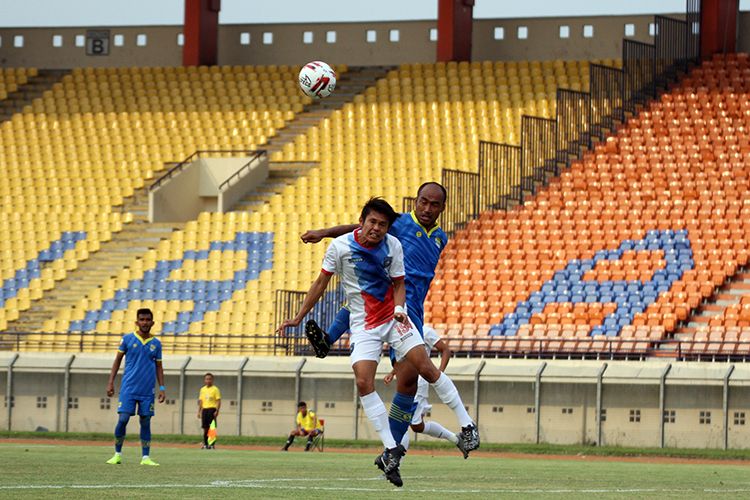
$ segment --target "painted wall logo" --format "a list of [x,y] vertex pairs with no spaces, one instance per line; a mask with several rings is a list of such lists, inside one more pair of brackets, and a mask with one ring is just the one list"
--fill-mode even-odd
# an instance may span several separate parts
[[[563,270],[557,271],[552,279],[544,283],[540,291],[533,292],[528,299],[517,304],[514,312],[505,315],[502,322],[492,326],[490,335],[515,335],[520,326],[529,324],[532,316],[542,313],[546,305],[563,303],[616,304],[615,311],[603,318],[603,323],[592,327],[590,335],[619,335],[622,327],[631,324],[636,314],[644,312],[646,308],[658,299],[659,294],[669,291],[673,284],[681,278],[685,272],[694,268],[693,254],[687,230],[667,231],[651,230],[642,240],[623,240],[617,250],[599,250],[592,259],[570,261]],[[599,263],[606,261],[617,261],[623,258],[623,254],[628,251],[643,252],[663,252],[664,267],[653,270],[649,280],[598,280],[584,279],[586,273],[595,269]]]

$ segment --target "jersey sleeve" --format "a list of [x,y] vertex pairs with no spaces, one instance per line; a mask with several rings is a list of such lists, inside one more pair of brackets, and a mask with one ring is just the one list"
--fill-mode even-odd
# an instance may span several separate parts
[[389,268],[389,276],[393,279],[403,278],[405,275],[404,262],[403,249],[401,244],[395,237],[389,241],[390,246],[391,244],[392,258]]
[[335,274],[340,271],[338,264],[338,252],[337,247],[335,239],[328,247],[325,254],[322,265],[322,271],[326,274],[331,275]]
[[202,402],[206,401],[205,400],[204,393],[204,388],[202,387],[199,391],[199,397],[198,399]]
[[162,347],[161,342],[158,342],[156,348],[155,358],[157,362],[161,362],[162,360]]
[[126,338],[124,335],[121,340],[120,346],[118,348],[118,352],[125,353],[127,353],[127,343]]
[[216,401],[221,400],[221,394],[219,388],[214,386],[215,388],[215,399],[218,400]]
[[298,412],[296,416],[296,424],[299,426],[303,425],[302,424],[302,417],[300,412]]

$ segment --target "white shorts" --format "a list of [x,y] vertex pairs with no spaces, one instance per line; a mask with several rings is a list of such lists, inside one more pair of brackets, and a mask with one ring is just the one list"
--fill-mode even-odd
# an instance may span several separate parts
[[412,417],[411,425],[416,425],[421,424],[426,413],[430,411],[432,407],[427,398],[416,397],[417,405]]
[[429,388],[429,384],[423,377],[419,376],[418,381],[418,388],[415,397],[416,407],[412,417],[411,424],[414,425],[422,423],[424,415],[433,407],[428,402]]
[[384,343],[388,343],[391,349],[395,351],[397,361],[402,360],[409,351],[415,347],[425,345],[422,337],[408,319],[405,323],[400,323],[394,320],[369,330],[352,331],[350,338],[350,360],[351,366],[360,361],[372,361],[379,362]]

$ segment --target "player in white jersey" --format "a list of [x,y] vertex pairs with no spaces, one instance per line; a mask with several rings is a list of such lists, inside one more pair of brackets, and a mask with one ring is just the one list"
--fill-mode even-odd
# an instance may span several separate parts
[[[431,410],[432,406],[429,402],[429,384],[421,375],[418,379],[418,388],[415,397],[415,408],[412,413],[411,428],[415,433],[422,433],[440,439],[445,439],[458,446],[458,438],[456,434],[450,431],[437,422],[433,421],[424,422],[424,416]],[[423,329],[425,348],[429,356],[434,348],[439,352],[441,360],[439,370],[444,372],[452,356],[452,352],[447,343],[444,342],[432,327],[424,324]],[[396,375],[395,367],[383,380],[386,385],[390,384]],[[405,433],[401,442],[405,449],[409,449],[409,433]]]
[[398,239],[386,233],[398,216],[385,200],[374,198],[364,206],[360,219],[361,227],[350,233],[338,237],[329,245],[324,258],[321,273],[311,287],[297,315],[292,319],[285,320],[277,330],[280,334],[289,326],[298,326],[323,294],[333,274],[339,274],[351,310],[350,329],[350,358],[363,410],[382,440],[385,450],[375,463],[395,486],[403,486],[398,466],[405,451],[394,439],[389,426],[387,410],[375,389],[375,374],[385,342],[395,351],[397,360],[403,360],[410,352],[423,353],[423,340],[408,318],[405,307],[405,298],[403,250]]

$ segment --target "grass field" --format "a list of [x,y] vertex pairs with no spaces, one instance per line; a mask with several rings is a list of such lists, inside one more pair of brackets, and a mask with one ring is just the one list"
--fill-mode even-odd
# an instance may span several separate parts
[[360,451],[313,453],[219,449],[210,451],[193,448],[153,447],[151,456],[162,465],[156,469],[138,466],[139,450],[135,440],[125,445],[123,466],[109,466],[103,463],[111,456],[111,447],[93,443],[87,446],[67,445],[51,442],[47,444],[12,443],[0,440],[0,463],[3,469],[0,498],[55,498],[65,495],[81,498],[282,498],[301,497],[306,499],[355,498],[381,498],[383,494],[397,494],[403,498],[493,498],[497,497],[612,498],[748,498],[750,494],[750,472],[746,466],[734,464],[689,464],[546,458],[473,457],[465,461],[457,455],[414,453],[407,456],[402,467],[405,486],[398,490],[382,479],[372,463],[374,454]]

